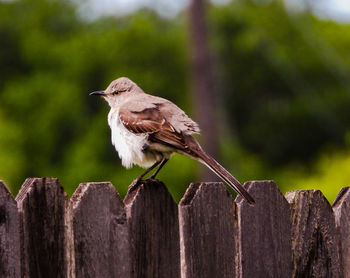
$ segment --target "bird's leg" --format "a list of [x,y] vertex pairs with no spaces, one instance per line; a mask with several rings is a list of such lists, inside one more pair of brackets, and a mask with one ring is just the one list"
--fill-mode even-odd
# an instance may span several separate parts
[[162,160],[158,160],[150,167],[142,174],[135,180],[136,185],[139,181],[141,181],[143,177],[149,173],[151,171],[158,165],[162,162]]
[[155,172],[150,178],[151,179],[155,179],[156,176],[159,172],[169,159],[165,158],[164,158],[158,168]]

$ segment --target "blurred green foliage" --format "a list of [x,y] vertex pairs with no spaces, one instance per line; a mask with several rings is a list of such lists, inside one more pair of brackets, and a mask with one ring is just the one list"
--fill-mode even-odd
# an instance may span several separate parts
[[[89,97],[88,92],[105,88],[111,80],[121,76],[127,76],[136,82],[146,91],[172,100],[191,115],[189,84],[190,84],[187,24],[184,13],[173,20],[162,19],[151,11],[143,10],[125,17],[108,17],[89,22],[80,19],[76,14],[76,7],[68,1],[48,0],[20,0],[11,2],[0,2],[0,34],[1,42],[0,65],[0,175],[15,195],[26,176],[57,176],[68,193],[72,193],[80,182],[110,180],[124,196],[129,183],[143,171],[139,168],[124,170],[110,142],[110,132],[107,123],[108,105],[101,100]],[[341,187],[350,183],[350,147],[346,140],[350,125],[350,53],[350,26],[318,19],[309,13],[289,14],[278,0],[262,5],[249,1],[236,1],[223,7],[210,7],[209,16],[211,45],[216,61],[217,84],[220,90],[220,116],[224,123],[220,128],[221,162],[242,181],[252,179],[274,179],[283,190],[320,188],[331,201]],[[197,163],[187,158],[175,155],[158,177],[165,182],[176,200],[180,199],[189,183],[195,180]]]

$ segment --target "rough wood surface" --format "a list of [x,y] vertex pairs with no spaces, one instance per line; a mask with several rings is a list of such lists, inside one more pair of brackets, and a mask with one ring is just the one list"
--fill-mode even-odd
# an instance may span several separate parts
[[317,278],[328,277],[342,277],[342,274],[339,255],[339,244],[336,226],[332,209],[330,205],[323,195],[319,190],[304,190],[302,191],[292,191],[287,193],[286,197],[291,206],[292,212],[292,241],[293,263],[293,277],[313,277]]
[[21,218],[21,239],[23,247],[22,260],[22,277],[67,277],[66,243],[65,236],[65,210],[67,203],[67,197],[57,179],[53,178],[31,178],[26,180],[16,198]]
[[291,263],[291,243],[290,239],[291,231],[291,214],[289,205],[273,181],[253,181],[245,183],[245,186],[257,203],[253,206],[250,205],[239,196],[237,197],[238,225],[239,229],[238,240],[240,246],[239,251],[239,272],[237,276],[250,278],[253,277],[291,277],[292,264]]
[[174,278],[180,277],[179,248],[178,208],[176,204],[163,183],[156,180],[147,180],[138,186],[130,189],[124,201],[126,208],[129,228],[131,247],[132,277],[153,278]]
[[235,213],[236,209],[234,201],[230,194],[222,183],[195,183],[190,185],[179,205],[180,244],[181,252],[181,278],[211,278],[218,277],[222,278],[235,276],[235,254],[237,250],[235,246],[235,239],[234,235],[237,230]]
[[0,180],[0,277],[9,278],[20,277],[20,236],[19,215],[17,209],[17,205],[11,194],[6,187],[4,183]]
[[344,278],[350,278],[350,187],[346,187],[341,190],[333,205],[333,209],[335,217],[335,221],[338,229],[340,240],[340,254],[342,266]]
[[124,207],[122,200],[111,183],[82,183],[71,198],[73,214],[72,216],[73,222],[75,265],[75,277],[92,278],[106,277],[110,278],[117,277],[125,278],[130,277],[130,259],[128,229]]
[[62,277],[82,277],[165,278],[280,277],[350,277],[350,188],[343,188],[332,207],[319,190],[287,192],[285,199],[272,181],[251,181],[244,185],[257,202],[253,207],[239,196],[234,200],[221,183],[203,183],[191,184],[178,207],[162,182],[148,179],[137,186],[132,185],[123,202],[111,183],[90,183],[80,184],[70,201],[56,178],[31,178],[26,180],[15,201],[4,184],[0,180],[0,277],[37,277],[41,278]]

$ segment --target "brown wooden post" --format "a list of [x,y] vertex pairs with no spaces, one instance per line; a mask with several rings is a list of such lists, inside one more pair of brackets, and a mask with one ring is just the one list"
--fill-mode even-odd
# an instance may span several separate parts
[[338,229],[340,240],[340,247],[341,261],[343,272],[344,278],[350,278],[350,187],[346,187],[341,190],[338,195],[333,205],[333,209],[335,216],[335,221]]
[[[196,114],[196,118],[201,128],[202,132],[207,135],[201,138],[201,142],[205,150],[214,157],[218,157],[218,132],[221,122],[217,116],[217,108],[220,103],[218,100],[220,97],[219,92],[216,86],[216,76],[214,75],[213,60],[209,45],[208,35],[207,10],[208,4],[206,0],[190,0],[188,10],[188,18],[190,55],[190,64],[192,72],[191,84],[192,102]],[[202,171],[203,172],[202,179],[214,181],[218,179],[214,173],[206,167],[203,166]]]
[[238,228],[239,226],[238,241],[240,246],[239,251],[239,270],[238,277],[291,277],[292,264],[291,263],[291,214],[289,205],[273,181],[253,181],[245,183],[244,186],[253,197],[257,203],[253,206],[249,205],[240,195],[236,199],[238,211]]
[[7,278],[14,278],[20,277],[20,234],[19,215],[17,209],[17,205],[11,194],[6,187],[4,183],[0,180],[0,277]]
[[71,199],[72,205],[72,213],[74,240],[75,277],[90,278],[106,277],[110,278],[117,277],[126,278],[130,277],[130,251],[126,215],[123,202],[111,183],[106,182],[102,183],[81,183]]
[[25,182],[16,198],[21,218],[22,261],[22,277],[67,277],[68,265],[66,254],[66,243],[65,212],[68,201],[67,197],[57,179],[53,178],[28,178]]
[[163,183],[156,180],[147,180],[138,186],[130,189],[124,200],[126,208],[129,228],[131,247],[132,277],[153,278],[178,278],[180,275],[180,266],[178,213],[177,204],[176,204]]
[[235,276],[235,255],[238,251],[235,245],[235,234],[237,230],[236,215],[235,217],[236,207],[234,201],[230,194],[222,183],[193,183],[187,190],[179,205],[180,242],[181,254],[181,277],[184,278],[206,278],[218,277],[222,278]]
[[342,273],[340,263],[339,242],[333,212],[331,206],[323,195],[320,190],[304,190],[302,191],[292,191],[287,193],[286,197],[291,206],[292,212],[292,241],[293,263],[293,277],[342,277]]

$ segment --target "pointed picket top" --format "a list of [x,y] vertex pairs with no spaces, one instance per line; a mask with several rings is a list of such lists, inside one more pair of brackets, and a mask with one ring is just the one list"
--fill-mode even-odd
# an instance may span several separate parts
[[35,181],[36,180],[40,180],[40,178],[27,178],[22,185],[20,190],[15,198],[18,203],[23,201],[24,198],[26,198],[27,193],[34,189],[33,184]]
[[[9,203],[13,205],[11,206],[16,206],[17,208],[17,204],[11,193],[5,184],[1,179],[0,181],[0,204],[5,204]],[[5,215],[3,214],[5,213],[0,211],[0,215]],[[7,219],[3,219],[3,221],[5,220]],[[1,223],[1,219],[0,221]]]
[[20,234],[19,215],[17,210],[17,206],[16,202],[7,188],[3,181],[0,180],[0,277],[20,277]]
[[292,213],[292,241],[293,263],[293,277],[342,277],[340,262],[339,240],[332,208],[320,190],[302,190],[300,191],[293,191],[286,193],[286,198],[291,205]]
[[112,183],[110,182],[87,182],[85,183],[80,183],[79,185],[73,194],[71,198],[71,203],[72,201],[73,207],[71,208],[75,209],[79,206],[81,202],[88,202],[87,200],[92,192],[99,194],[100,192],[102,195],[107,194],[112,194],[109,196],[113,196],[122,207],[124,207],[123,201],[119,194],[115,189]]
[[199,194],[200,190],[203,186],[203,185],[207,183],[191,183],[189,187],[187,189],[184,195],[180,201],[179,206],[185,206],[192,205],[193,202]]
[[226,188],[222,183],[192,183],[186,192],[179,205],[180,244],[181,254],[181,277],[186,278],[193,278],[200,277],[204,278],[219,277],[235,277],[236,270],[235,263],[235,255],[237,251],[235,241],[235,234],[237,231],[237,223],[235,214],[236,208],[233,198]]
[[344,277],[349,278],[350,276],[350,232],[349,234],[350,228],[350,187],[342,188],[333,204],[333,208],[335,219],[336,224],[339,231],[340,241],[340,245],[341,259],[343,267],[344,273],[343,272]]
[[241,277],[255,277],[257,272],[262,277],[291,277],[291,272],[292,268],[291,261],[291,244],[290,240],[291,222],[291,214],[289,204],[281,193],[276,185],[273,181],[249,181],[243,185],[256,201],[255,205],[249,205],[240,195],[236,199],[238,210],[239,236],[240,252],[239,256]]
[[178,208],[172,197],[163,183],[157,180],[151,179],[143,181],[136,185],[134,184],[130,186],[128,193],[124,200],[129,228],[129,232],[131,247],[131,260],[133,277],[156,278],[168,277],[171,278],[178,278],[180,275],[180,264],[178,212]]
[[74,277],[130,277],[130,252],[128,236],[128,228],[126,219],[126,215],[123,202],[113,185],[109,182],[81,183],[71,198],[72,212],[72,218],[75,250],[74,255],[75,266]]
[[10,201],[12,198],[13,202],[15,202],[14,198],[13,198],[11,193],[7,187],[3,180],[0,180],[0,198],[1,198],[0,200],[2,200],[6,199]]
[[345,187],[341,189],[336,198],[333,204],[332,205],[333,209],[337,209],[347,206],[345,207],[350,206],[350,187]]
[[62,187],[56,178],[29,178],[24,183],[16,198],[18,209],[20,213],[22,221],[21,230],[23,246],[22,260],[22,275],[26,277],[65,277],[69,267],[67,258],[66,217],[66,210],[68,202],[68,198]]

